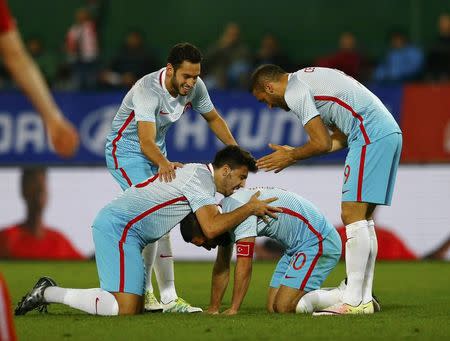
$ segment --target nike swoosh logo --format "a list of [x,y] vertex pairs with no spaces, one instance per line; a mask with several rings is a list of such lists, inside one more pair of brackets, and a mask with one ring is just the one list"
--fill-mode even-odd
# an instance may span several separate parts
[[95,306],[95,310],[97,316],[98,313],[97,308],[99,300],[99,299],[100,298],[96,297]]
[[173,256],[171,255],[166,255],[160,254],[160,258],[170,258]]
[[285,278],[288,279],[297,278],[295,277],[286,275]]
[[160,114],[163,115],[168,115],[171,113],[165,113],[167,112],[160,111]]
[[344,194],[350,190],[345,190],[341,192],[343,193],[341,194]]

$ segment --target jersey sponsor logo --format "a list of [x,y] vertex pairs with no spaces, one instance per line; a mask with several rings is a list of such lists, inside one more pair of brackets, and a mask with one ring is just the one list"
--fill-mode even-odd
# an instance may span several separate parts
[[161,115],[169,115],[170,113],[165,112],[161,111],[158,113]]
[[304,72],[310,73],[315,71],[315,67],[308,67],[304,69]]
[[349,192],[349,190],[345,190],[341,192],[343,193],[341,194],[344,194],[348,192]]
[[286,280],[287,279],[292,279],[297,277],[293,276],[285,275]]
[[111,129],[111,123],[118,109],[118,105],[108,105],[91,112],[83,119],[80,125],[80,132],[81,142],[85,148],[94,154],[103,157],[104,159],[106,138]]

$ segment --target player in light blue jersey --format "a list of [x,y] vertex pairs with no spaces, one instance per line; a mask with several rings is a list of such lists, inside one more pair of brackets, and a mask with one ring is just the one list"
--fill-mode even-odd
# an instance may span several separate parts
[[290,74],[275,65],[262,65],[252,74],[251,85],[252,93],[258,100],[267,104],[270,108],[279,107],[296,115],[309,136],[309,141],[300,147],[270,145],[275,152],[258,160],[257,164],[260,169],[278,172],[299,161],[345,148],[349,149],[345,163],[342,196],[341,216],[346,228],[347,241],[346,246],[346,268],[348,280],[342,303],[327,309],[329,314],[359,314],[374,311],[368,307],[372,305],[372,287],[376,255],[378,246],[374,226],[373,215],[377,205],[390,205],[393,193],[402,145],[402,137],[401,130],[391,114],[379,99],[364,86],[339,70],[316,67],[309,67]]
[[[100,283],[100,288],[86,289],[70,289],[58,287],[54,281],[46,277],[40,279],[30,293],[23,298],[16,308],[16,315],[22,315],[33,309],[44,307],[50,303],[62,303],[94,315],[127,315],[141,313],[143,309],[145,285],[145,268],[141,253],[146,245],[156,241],[166,234],[191,212],[194,212],[200,223],[203,233],[209,239],[208,248],[216,244],[213,240],[252,215],[263,217],[275,217],[279,209],[268,205],[274,198],[258,200],[259,193],[254,194],[248,203],[233,211],[225,214],[219,213],[215,197],[216,191],[227,196],[245,185],[248,173],[257,171],[256,162],[250,153],[236,146],[229,146],[218,152],[212,164],[188,164],[176,171],[176,178],[169,182],[158,181],[159,174],[125,190],[122,194],[102,209],[95,218],[92,228],[95,247],[95,255]],[[178,302],[173,302],[166,310],[183,312],[178,306]]]
[[[251,276],[254,244],[256,237],[262,236],[271,237],[283,245],[286,251],[278,263],[270,283],[267,305],[268,312],[312,312],[312,309],[303,309],[306,305],[311,306],[309,296],[304,294],[313,292],[317,296],[317,290],[337,263],[341,255],[341,239],[335,228],[312,203],[294,193],[275,188],[258,188],[254,189],[242,189],[223,199],[221,204],[223,212],[230,212],[247,203],[258,190],[263,198],[275,197],[279,198],[271,204],[283,210],[276,218],[265,221],[254,216],[248,218],[229,232],[231,241],[235,243],[237,259],[234,274],[234,286],[231,307],[223,313],[232,315],[237,313],[247,292]],[[214,314],[219,313],[222,298],[228,285],[232,245],[219,247],[212,277],[212,285],[210,306],[208,312]],[[181,229],[184,240],[201,246],[206,239],[201,237],[201,229],[191,222],[192,227],[182,225]],[[319,291],[321,307],[326,307],[326,304],[339,302],[340,295],[334,294],[339,291]],[[316,302],[313,308],[317,308]],[[194,232],[188,233],[189,229]]]
[[[174,46],[169,54],[167,66],[138,80],[126,95],[113,121],[111,131],[108,135],[105,152],[108,169],[123,190],[146,179],[154,174],[159,173],[159,181],[172,181],[175,177],[175,167],[183,166],[176,162],[170,162],[167,156],[165,139],[168,129],[190,108],[200,113],[216,136],[226,145],[233,145],[237,144],[225,122],[215,109],[204,83],[200,77],[202,55],[196,47],[188,43],[181,43]],[[173,261],[169,235],[166,235],[157,242],[146,247],[143,253],[148,273],[146,288],[146,310],[157,311],[163,309],[176,300],[186,302],[178,298],[175,288],[174,279]],[[160,291],[161,305],[154,295],[151,279],[153,264]],[[191,306],[187,311],[194,312],[200,309]]]

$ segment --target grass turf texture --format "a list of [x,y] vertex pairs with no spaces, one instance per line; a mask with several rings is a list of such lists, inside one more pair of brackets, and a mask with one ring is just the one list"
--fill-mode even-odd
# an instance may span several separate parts
[[[267,288],[275,263],[255,262],[251,284],[239,315],[231,317],[220,316],[149,313],[140,316],[118,317],[104,317],[92,316],[62,305],[54,304],[49,306],[49,314],[40,314],[36,311],[14,318],[19,340],[171,340],[285,340],[324,339],[331,340],[382,339],[386,340],[399,339],[442,340],[450,337],[450,299],[449,290],[450,264],[442,262],[377,263],[375,292],[379,296],[383,312],[368,316],[315,317],[291,314],[287,315],[272,315],[265,312],[265,305]],[[63,287],[85,288],[98,287],[95,262],[8,262],[2,261],[0,267],[7,280],[14,305],[33,285],[40,276],[47,275],[52,277]],[[211,263],[187,263],[179,262],[175,264],[177,290],[179,295],[195,305],[206,307],[209,300]],[[340,263],[325,282],[325,286],[336,286],[344,276],[344,264]],[[224,299],[224,308],[230,304],[230,287]]]

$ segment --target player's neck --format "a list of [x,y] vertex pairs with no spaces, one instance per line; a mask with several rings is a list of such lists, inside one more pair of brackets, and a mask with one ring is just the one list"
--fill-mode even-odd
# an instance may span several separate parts
[[23,222],[23,227],[27,228],[32,234],[37,235],[39,234],[40,229],[42,225],[42,213],[40,212],[28,212],[28,214],[24,223]]

